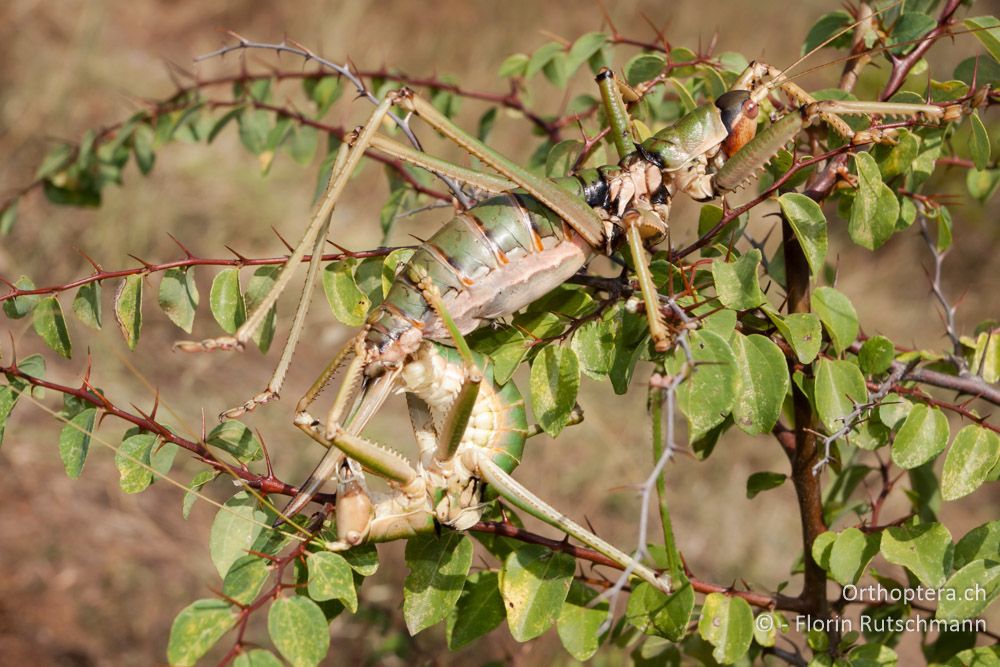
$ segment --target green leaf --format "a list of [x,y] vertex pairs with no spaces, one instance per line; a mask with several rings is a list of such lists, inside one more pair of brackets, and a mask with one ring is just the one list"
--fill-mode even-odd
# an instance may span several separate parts
[[828,332],[837,354],[842,354],[844,350],[854,342],[859,332],[859,327],[857,313],[849,299],[842,293],[831,287],[822,286],[813,291],[811,297],[811,308],[818,316]]
[[540,636],[556,622],[569,591],[576,565],[575,559],[569,555],[552,551],[544,547],[530,544],[521,546],[507,556],[500,575],[499,588],[507,607],[508,624],[511,634],[517,642],[525,642]]
[[239,268],[228,268],[219,272],[213,280],[210,292],[210,308],[214,318],[219,325],[226,333],[233,334],[246,320],[246,305],[240,289]]
[[829,433],[833,433],[846,426],[844,419],[853,412],[856,404],[867,402],[868,396],[864,378],[856,364],[846,361],[821,359],[816,363],[815,392],[816,406],[819,416]]
[[318,144],[319,135],[317,130],[313,127],[308,125],[299,125],[293,129],[290,139],[287,144],[289,152],[293,160],[301,166],[308,166],[312,161],[315,155]]
[[893,343],[888,339],[880,335],[876,335],[866,340],[859,351],[859,364],[864,373],[874,375],[881,374],[890,368],[895,357],[895,349]]
[[73,310],[79,320],[89,327],[100,330],[102,326],[102,316],[101,287],[100,282],[95,281],[81,286],[77,292],[72,305]]
[[[558,54],[563,53],[564,49],[563,44],[553,41],[545,44],[534,51],[527,63],[524,70],[524,78],[530,79],[543,69],[542,68]],[[503,71],[503,65],[500,70]]]
[[7,421],[13,409],[19,394],[14,388],[7,386],[0,386],[0,445],[2,445],[3,437]]
[[[678,390],[678,407],[690,422],[689,437],[692,442],[702,437],[714,427],[723,422],[733,407],[739,372],[736,357],[731,347],[722,337],[710,330],[694,331],[688,339],[694,363],[689,376],[681,384]],[[682,349],[677,349],[668,360],[668,369],[673,375],[681,371],[687,360]]]
[[573,169],[578,157],[581,153],[583,148],[583,143],[575,140],[565,140],[558,143],[551,149],[546,157],[545,170],[544,174],[548,177],[560,177],[568,175]]
[[200,599],[185,608],[175,618],[170,631],[167,650],[168,661],[171,665],[183,667],[194,666],[228,630],[234,627],[239,617],[237,608],[222,600],[214,599]]
[[378,552],[374,544],[369,543],[356,546],[340,554],[354,571],[365,577],[373,575],[378,570],[379,564]]
[[838,534],[833,531],[825,531],[817,536],[814,540],[811,549],[811,553],[813,560],[825,570],[829,570],[830,566],[830,558],[832,554],[832,549],[836,541]]
[[194,503],[198,498],[197,492],[207,484],[215,479],[220,473],[214,469],[199,471],[192,479],[188,486],[188,491],[186,492],[182,502],[182,515],[184,519],[188,518]]
[[154,165],[156,156],[153,149],[154,135],[153,130],[147,125],[143,124],[136,127],[133,137],[133,149],[136,163],[143,175],[148,175],[151,171]]
[[329,304],[335,317],[344,324],[351,327],[359,326],[364,323],[369,308],[371,304],[369,299],[357,286],[354,276],[354,269],[355,263],[352,259],[329,263],[323,271],[322,278],[323,287]]
[[984,170],[988,167],[991,152],[990,139],[986,129],[978,114],[978,111],[974,111],[970,116],[971,132],[968,139],[970,154],[977,170]]
[[343,556],[335,553],[323,551],[309,554],[307,561],[309,578],[308,583],[308,592],[310,597],[316,601],[339,600],[353,613],[357,613],[358,605],[357,593],[355,589],[352,569]]
[[482,571],[471,574],[466,582],[460,598],[448,615],[446,629],[446,636],[449,649],[457,650],[467,645],[496,628],[503,620],[506,614],[504,604],[498,588],[498,572]]
[[259,648],[248,651],[239,654],[233,662],[233,667],[283,667],[283,663],[268,650]]
[[576,331],[571,340],[571,347],[577,355],[580,364],[580,368],[583,373],[594,379],[602,379],[610,372],[614,358],[614,340],[616,331],[615,320],[603,318],[599,320],[587,322]]
[[713,261],[711,270],[719,300],[727,307],[736,310],[747,310],[755,308],[767,300],[759,287],[758,270],[761,259],[761,253],[756,247],[732,262],[727,262],[721,258]]
[[263,458],[262,445],[252,430],[243,423],[233,420],[226,420],[213,428],[206,438],[207,444],[217,447],[231,454],[240,461],[245,463]]
[[191,333],[197,306],[199,302],[199,295],[194,276],[194,268],[170,268],[164,274],[160,283],[158,295],[158,303],[161,309],[174,324],[186,332]]
[[782,485],[788,479],[786,474],[764,471],[754,473],[748,478],[746,486],[746,495],[748,499],[752,499],[761,492],[773,489]]
[[324,115],[335,101],[341,96],[343,88],[341,80],[339,76],[325,76],[314,79],[304,79],[303,86],[307,94],[317,107],[316,117],[320,117]]
[[96,408],[88,408],[77,414],[62,429],[59,440],[59,447],[60,455],[67,474],[72,479],[79,478],[87,456],[96,416]]
[[[5,314],[12,319],[18,319],[22,318],[32,311],[40,299],[39,295],[25,295],[16,297],[12,299],[4,301],[2,307]],[[15,287],[21,290],[31,290],[35,289],[34,283],[26,276],[21,276],[15,283]]]
[[224,578],[235,561],[246,553],[252,546],[264,527],[267,516],[263,510],[259,509],[257,500],[245,491],[240,491],[228,500],[216,515],[210,533],[209,547],[211,557],[220,577]]
[[686,636],[695,601],[694,591],[685,575],[680,572],[680,577],[673,582],[673,591],[669,596],[646,582],[637,583],[630,595],[626,612],[626,620],[642,633],[660,636],[673,641],[679,641]]
[[974,34],[988,51],[995,61],[1000,62],[1000,20],[993,16],[982,16],[964,19],[964,23]]
[[146,489],[153,481],[153,475],[149,468],[152,466],[151,456],[153,447],[158,441],[156,436],[147,432],[139,432],[134,429],[129,431],[116,452],[115,463],[120,475],[120,487],[123,492],[131,494],[140,492]]
[[459,532],[447,532],[440,537],[431,535],[412,538],[406,542],[405,558],[410,571],[404,582],[404,595],[403,614],[409,632],[412,636],[444,619],[458,601],[472,561],[474,547],[468,537]]
[[239,137],[245,148],[254,155],[260,155],[267,147],[267,141],[271,126],[270,116],[266,111],[247,108],[238,116],[239,132]]
[[830,550],[827,568],[834,579],[842,585],[855,584],[865,572],[866,567],[879,551],[881,537],[879,533],[866,534],[854,527],[849,527],[839,533]]
[[382,282],[383,296],[387,295],[394,280],[396,275],[401,267],[406,265],[415,251],[411,248],[401,248],[392,251],[386,256],[382,266]]
[[700,636],[714,646],[712,656],[716,661],[725,664],[732,664],[745,655],[749,648],[753,635],[753,613],[748,603],[741,598],[730,597],[720,593],[711,593],[705,598],[702,608],[702,613],[698,626]]
[[948,529],[940,523],[927,523],[922,524],[891,527],[882,532],[881,552],[887,561],[905,567],[916,576],[925,587],[934,588],[941,587],[945,581],[946,573],[951,569],[954,549]]
[[813,277],[822,274],[828,247],[827,224],[826,218],[822,210],[815,201],[804,195],[797,193],[787,193],[780,196],[778,201],[784,216],[788,221],[801,246]]
[[961,568],[975,560],[986,558],[996,560],[997,554],[1000,554],[1000,520],[994,520],[970,530],[966,535],[961,538],[955,548],[954,559],[954,568]]
[[780,415],[781,408],[790,383],[787,367],[783,353],[769,338],[756,334],[746,336],[735,331],[729,340],[735,357],[737,373],[734,401],[732,411],[735,423],[744,431],[752,435],[770,432]]
[[509,56],[500,64],[497,75],[501,77],[520,77],[524,75],[529,61],[529,56],[520,53],[516,53]]
[[572,74],[604,46],[608,39],[604,33],[600,32],[589,32],[579,37],[573,44],[568,53],[566,66],[569,73]]
[[993,646],[986,646],[964,650],[958,653],[946,662],[944,667],[996,667],[1000,666],[1000,646],[995,645]]
[[636,55],[627,62],[624,68],[626,81],[631,85],[636,85],[654,78],[662,72],[666,62],[665,57],[661,54],[647,53]]
[[271,640],[280,653],[294,667],[308,667],[319,664],[327,655],[330,645],[330,636],[327,621],[320,607],[307,597],[297,595],[289,597],[280,597],[271,605],[268,615],[268,630]]
[[580,382],[580,374],[579,363],[575,352],[569,346],[551,345],[544,348],[531,364],[530,383],[530,392],[533,412],[544,431],[551,437],[557,437],[566,425],[570,414],[575,405]]
[[844,11],[835,11],[823,15],[811,28],[802,46],[801,55],[809,53],[836,35],[839,35],[826,45],[830,48],[842,48],[849,47],[851,43],[851,31],[844,33],[844,29],[851,25],[854,20],[851,15]]
[[801,364],[811,364],[818,354],[822,343],[822,326],[818,317],[812,313],[795,313],[783,316],[767,308],[766,313],[775,325],[781,335],[792,348]]
[[884,183],[875,159],[867,152],[854,153],[858,174],[858,187],[851,210],[848,232],[852,240],[857,244],[870,250],[878,248],[893,234],[899,214],[899,203],[893,191]]
[[907,11],[894,24],[890,39],[890,44],[906,44],[891,51],[897,55],[907,53],[915,48],[916,44],[912,43],[937,26],[937,20],[919,11],[914,11],[907,7]]
[[1000,460],[1000,436],[977,425],[968,425],[959,431],[954,440],[946,458],[941,477],[942,498],[947,501],[958,499],[971,493],[984,483],[990,471]]
[[942,589],[936,612],[936,618],[947,620],[962,620],[975,617],[982,612],[1000,596],[1000,554],[994,554],[991,560],[976,560],[966,565],[949,578]]
[[129,349],[134,350],[139,338],[142,322],[142,276],[137,274],[126,277],[120,284],[115,296],[114,304],[116,320]]
[[899,430],[892,447],[892,461],[903,469],[912,469],[933,459],[944,450],[948,441],[950,430],[946,416],[937,408],[931,408],[921,403],[913,406]]
[[5,236],[10,232],[16,222],[18,206],[18,200],[15,200],[9,203],[0,213],[0,236]]
[[[275,282],[280,271],[278,266],[261,266],[255,270],[248,283],[244,296],[247,312],[252,314],[265,298]],[[261,326],[253,335],[253,339],[263,353],[267,352],[274,338],[277,314],[277,307],[275,303],[270,309]]]
[[789,623],[780,612],[764,611],[756,616],[754,622],[754,639],[759,646],[768,647],[772,647],[776,644],[776,640],[779,632],[783,634],[787,632],[789,628]]
[[232,565],[224,577],[222,592],[225,596],[242,604],[249,604],[255,600],[271,573],[270,562],[256,555],[247,554],[238,558]]
[[72,346],[69,334],[59,301],[56,297],[50,296],[42,299],[38,302],[33,312],[33,327],[35,331],[43,340],[49,348],[65,358],[71,358]]
[[577,660],[586,661],[594,655],[599,647],[601,638],[598,632],[601,626],[608,617],[609,603],[605,600],[591,606],[591,602],[597,597],[598,592],[574,580],[559,615],[557,622],[557,632],[563,646],[570,655]]

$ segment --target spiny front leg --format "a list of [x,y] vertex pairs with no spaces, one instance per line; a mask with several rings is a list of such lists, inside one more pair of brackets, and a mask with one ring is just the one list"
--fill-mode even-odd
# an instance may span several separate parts
[[303,236],[282,268],[274,284],[256,309],[234,335],[197,342],[186,341],[175,344],[175,349],[188,352],[223,350],[241,350],[262,325],[309,249],[313,251],[305,286],[294,317],[292,329],[278,365],[265,391],[235,409],[225,412],[223,416],[238,416],[276,397],[282,385],[296,345],[302,330],[320,260],[322,248],[333,210],[347,183],[373,139],[381,123],[396,100],[396,94],[389,94],[376,108],[366,124],[353,141],[342,144],[337,156],[326,193]]

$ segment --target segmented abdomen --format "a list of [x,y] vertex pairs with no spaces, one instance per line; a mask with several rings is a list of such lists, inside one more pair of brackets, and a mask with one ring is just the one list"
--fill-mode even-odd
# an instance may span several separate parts
[[564,282],[584,265],[591,253],[591,247],[554,213],[527,194],[516,191],[492,198],[456,216],[423,244],[396,277],[383,303],[370,315],[368,340],[382,350],[406,331],[415,327],[421,330],[423,337],[448,342],[448,334],[416,285],[426,276],[436,286],[449,313],[463,333],[468,333],[490,320],[515,312]]

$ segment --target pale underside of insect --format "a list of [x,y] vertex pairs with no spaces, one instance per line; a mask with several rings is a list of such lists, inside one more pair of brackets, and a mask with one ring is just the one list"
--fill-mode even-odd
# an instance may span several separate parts
[[[462,212],[426,241],[397,275],[383,303],[371,313],[364,328],[336,356],[297,407],[295,424],[329,450],[283,514],[286,518],[300,511],[329,479],[337,480],[337,549],[435,530],[437,523],[462,530],[478,522],[490,493],[563,531],[661,589],[668,590],[670,582],[544,503],[509,476],[519,461],[526,434],[523,400],[513,384],[496,387],[483,359],[474,359],[462,336],[495,319],[516,312],[576,274],[597,253],[610,254],[626,243],[632,256],[653,345],[659,353],[672,345],[649,267],[649,249],[666,238],[671,200],[681,193],[701,201],[723,196],[749,181],[804,128],[821,121],[850,142],[880,141],[878,134],[856,135],[836,114],[906,115],[931,123],[950,119],[955,110],[928,104],[817,101],[765,63],[752,63],[728,92],[637,145],[622,95],[623,86],[605,69],[597,78],[620,162],[557,180],[537,177],[472,137],[407,88],[390,93],[377,107],[368,122],[339,150],[325,197],[271,291],[234,337],[181,345],[187,350],[240,348],[253,336],[307,251],[313,250],[304,292],[282,357],[266,391],[225,415],[235,417],[277,396],[298,338],[334,206],[365,151],[373,149],[496,195]],[[474,172],[410,149],[376,133],[392,106],[414,114],[500,175]],[[406,393],[421,457],[416,467],[394,451],[359,434],[393,390]],[[306,409],[353,354],[333,405],[323,422],[312,417]],[[757,133],[760,103],[777,87],[790,99],[792,110]],[[379,495],[365,487],[362,469],[389,481],[389,493]],[[455,344],[460,354],[441,345]]]

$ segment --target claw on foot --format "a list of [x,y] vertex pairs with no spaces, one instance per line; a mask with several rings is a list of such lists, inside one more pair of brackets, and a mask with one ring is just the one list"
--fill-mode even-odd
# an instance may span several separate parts
[[244,343],[232,336],[227,336],[211,339],[207,339],[200,341],[179,341],[173,344],[173,350],[187,353],[198,352],[229,351],[234,350],[243,351],[244,347]]
[[228,419],[236,419],[262,405],[279,398],[279,395],[275,392],[270,390],[266,390],[239,406],[220,413],[219,420],[224,421]]

